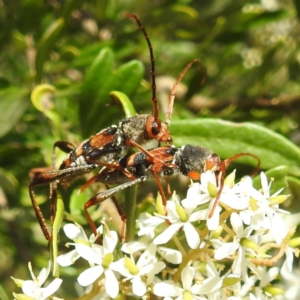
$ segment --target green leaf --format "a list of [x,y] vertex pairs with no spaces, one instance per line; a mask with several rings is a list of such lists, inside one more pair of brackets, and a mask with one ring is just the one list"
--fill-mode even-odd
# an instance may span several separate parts
[[83,137],[86,137],[101,130],[105,127],[113,124],[112,121],[114,118],[118,121],[124,117],[115,107],[106,108],[107,104],[111,102],[110,95],[111,91],[117,90],[131,97],[138,87],[142,78],[144,72],[144,68],[141,62],[134,60],[124,64],[114,71],[112,68],[113,62],[113,58],[111,50],[104,48],[100,53],[92,65],[87,75],[87,78],[82,88],[82,93],[80,96],[80,115]]
[[135,91],[139,85],[141,80],[144,73],[144,67],[142,63],[140,61],[136,60],[132,60],[124,64],[114,72],[112,78],[108,81],[107,86],[106,88],[110,91],[115,90],[121,91],[130,97]]
[[[175,121],[171,124],[170,128],[174,141],[178,145],[182,145],[190,143],[201,145],[210,149],[215,152],[223,158],[228,158],[238,153],[246,152],[258,156],[261,160],[261,168],[268,169],[278,166],[285,165],[289,167],[289,174],[300,175],[300,149],[295,145],[284,137],[264,127],[250,123],[235,123],[217,119],[196,119],[194,120],[185,120]],[[241,160],[250,164],[255,165],[255,160],[251,160],[247,157],[242,157]]]
[[300,180],[297,178],[289,176],[287,176],[286,179],[289,189],[295,202],[294,206],[295,206],[296,209],[295,210],[299,211],[299,204],[298,204],[300,197]]
[[132,103],[127,96],[123,93],[116,91],[114,91],[109,94],[115,99],[116,99],[122,104],[126,118],[132,117],[132,116],[136,115],[136,112],[134,107]]
[[16,88],[9,88],[0,91],[0,112],[1,110],[0,119],[0,137],[3,136],[13,128],[19,120],[22,115],[27,108],[29,103],[27,96],[28,96],[28,91],[24,89]]
[[53,22],[44,34],[38,44],[36,58],[35,62],[36,72],[36,82],[40,82],[42,78],[43,67],[49,53],[55,44],[56,41],[65,23],[63,18],[60,18]]
[[101,121],[100,112],[103,111],[103,107],[106,102],[109,98],[108,94],[103,97],[99,97],[99,92],[105,84],[109,77],[111,77],[112,72],[114,63],[114,55],[110,48],[105,48],[100,51],[98,55],[93,62],[86,74],[81,93],[79,96],[79,106],[80,104],[79,114],[82,130],[83,136],[88,136],[94,131],[90,131],[90,127],[97,128],[94,132],[101,130]]
[[[100,90],[107,80],[111,75],[113,69],[114,63],[114,54],[110,48],[103,48],[94,60],[86,74],[82,87],[82,91],[80,97],[80,101],[81,105],[84,105],[93,104],[93,98],[97,96]],[[87,97],[87,99],[84,98]]]
[[73,190],[71,195],[70,198],[69,207],[71,216],[72,215],[79,215],[83,214],[84,206],[84,205],[91,196],[89,191],[83,191],[82,193],[78,193],[78,191],[77,190]]

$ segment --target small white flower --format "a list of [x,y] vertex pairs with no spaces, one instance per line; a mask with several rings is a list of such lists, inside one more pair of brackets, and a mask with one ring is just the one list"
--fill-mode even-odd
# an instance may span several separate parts
[[157,216],[153,216],[148,213],[141,213],[137,221],[137,223],[139,227],[138,236],[144,236],[149,239],[147,240],[151,240],[153,239],[155,235],[155,231],[156,227],[165,222],[165,220]]
[[246,272],[248,260],[245,258],[246,250],[251,251],[254,255],[253,251],[252,251],[241,244],[242,239],[246,239],[251,240],[256,242],[256,236],[250,236],[253,230],[251,227],[247,227],[244,229],[242,220],[238,213],[232,213],[231,218],[230,218],[233,230],[236,235],[233,241],[227,243],[217,240],[212,239],[211,241],[216,250],[214,255],[214,259],[221,260],[228,257],[228,258],[232,255],[236,254],[236,257],[233,263],[232,269],[232,273],[238,277],[243,276],[245,281],[247,277]]
[[270,195],[271,182],[268,184],[267,178],[264,172],[261,172],[260,177],[261,177],[262,193],[254,188],[249,184],[248,190],[247,192],[251,199],[248,209],[244,211],[240,212],[240,217],[241,216],[245,224],[250,225],[255,230],[269,230],[269,231],[274,240],[275,239],[276,243],[280,244],[287,234],[288,233],[288,229],[280,214],[281,213],[288,213],[278,208],[280,206],[276,203],[272,202],[272,198],[276,197],[281,193],[282,189],[281,189],[272,195]]
[[[182,254],[180,251],[170,248],[159,246],[153,244],[155,248],[155,251],[159,253],[163,259],[173,264],[180,264],[182,261]],[[138,251],[145,250],[151,243],[132,241],[134,242],[130,242],[123,244],[121,250],[126,253],[129,254],[133,254],[137,252]]]
[[208,268],[209,272],[212,271],[212,276],[204,280],[201,285],[197,283],[193,284],[196,272],[195,268],[191,266],[187,266],[182,269],[181,276],[181,280],[182,286],[178,283],[173,282],[172,280],[164,281],[155,284],[153,288],[153,293],[160,297],[165,297],[165,299],[176,297],[176,299],[189,299],[202,300],[207,299],[204,295],[209,295],[213,297],[208,299],[217,299],[211,294],[217,291],[222,287],[222,280],[217,273],[212,270],[210,265]]
[[93,247],[89,247],[85,245],[79,245],[78,251],[81,256],[89,261],[93,266],[81,273],[78,278],[78,283],[82,286],[87,286],[91,284],[97,280],[103,273],[105,277],[105,289],[107,293],[111,298],[115,298],[119,292],[119,285],[118,281],[114,272],[114,265],[113,258],[114,260],[113,252],[116,246],[118,241],[118,237],[116,231],[110,231],[105,234],[103,241],[103,246]]
[[[30,262],[29,261],[28,266],[32,279],[33,280],[26,280],[22,282],[22,286],[22,290],[24,294],[32,299],[39,300],[45,300],[47,299],[58,290],[62,282],[62,279],[56,278],[45,288],[42,287],[48,277],[50,273],[51,267],[51,263],[49,260],[49,264],[47,269],[45,268],[42,269],[37,277],[33,274],[32,267]],[[20,295],[16,294],[14,295],[16,299],[25,299]],[[16,279],[13,278],[13,279],[16,283]],[[21,282],[19,279],[18,282]]]
[[[68,238],[74,241],[74,243],[67,243],[66,246],[69,247],[70,245],[75,246],[75,249],[65,254],[63,254],[57,257],[57,263],[63,267],[72,265],[78,258],[82,257],[81,252],[85,257],[85,250],[84,252],[85,247],[98,248],[100,245],[94,244],[97,239],[93,233],[88,239],[83,229],[80,225],[70,224],[64,225],[63,229],[65,233]],[[97,232],[102,233],[102,224],[97,230]],[[89,259],[89,257],[86,258],[92,266],[92,262]]]
[[160,216],[161,218],[166,219],[172,224],[167,227],[165,231],[164,231],[153,240],[153,243],[157,245],[164,244],[168,242],[178,230],[182,228],[185,234],[186,239],[188,244],[190,248],[195,249],[199,247],[200,243],[200,238],[198,233],[194,226],[191,223],[199,220],[204,218],[205,211],[199,211],[193,212],[193,210],[188,208],[184,208],[176,201],[167,201],[167,216]]
[[[155,274],[159,273],[160,271],[164,269],[166,265],[162,262],[158,262],[155,253],[156,248],[154,244],[150,244],[147,248],[145,252],[143,252],[136,264],[132,256],[123,258],[116,262],[114,266],[115,270],[125,277],[125,280],[130,280],[132,284],[132,292],[137,296],[141,297],[145,294],[147,290],[147,286],[153,283]],[[146,276],[146,282],[143,280]]]

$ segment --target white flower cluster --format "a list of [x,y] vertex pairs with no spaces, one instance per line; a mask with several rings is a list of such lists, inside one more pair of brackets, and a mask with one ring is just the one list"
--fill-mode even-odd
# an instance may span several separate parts
[[[88,299],[116,298],[120,294],[147,298],[150,294],[153,299],[163,297],[163,299],[235,300],[240,299],[283,299],[283,286],[276,286],[277,278],[292,278],[293,258],[298,254],[297,243],[293,241],[294,227],[288,228],[285,221],[289,214],[279,208],[279,204],[286,200],[289,195],[280,195],[281,190],[272,195],[265,174],[261,173],[261,191],[254,188],[250,177],[243,178],[238,184],[234,183],[235,176],[234,172],[227,177],[218,203],[212,211],[218,191],[215,174],[210,171],[201,175],[201,183],[193,183],[188,190],[186,199],[180,201],[175,194],[166,206],[167,215],[142,213],[137,221],[138,227],[138,240],[121,245],[116,232],[108,229],[106,224],[98,229],[103,231],[103,245],[98,245],[93,234],[89,240],[81,227],[73,224],[64,225],[64,230],[68,238],[74,240],[67,246],[74,246],[73,250],[58,257],[57,261],[60,266],[66,267],[74,264],[77,259],[82,258],[88,262],[89,268],[82,272],[77,279],[79,285],[86,288],[86,294],[90,294]],[[49,291],[42,293],[40,284],[33,284],[30,293],[22,285],[23,293],[35,299],[46,299],[50,295]],[[284,263],[280,269],[274,265],[285,256]],[[57,291],[53,287],[52,292]]]

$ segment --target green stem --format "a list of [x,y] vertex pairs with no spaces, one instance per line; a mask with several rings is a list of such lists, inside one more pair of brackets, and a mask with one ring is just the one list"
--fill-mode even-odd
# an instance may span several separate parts
[[135,237],[135,231],[136,211],[137,190],[137,185],[132,187],[125,190],[125,213],[127,218],[126,225],[126,242],[133,241]]

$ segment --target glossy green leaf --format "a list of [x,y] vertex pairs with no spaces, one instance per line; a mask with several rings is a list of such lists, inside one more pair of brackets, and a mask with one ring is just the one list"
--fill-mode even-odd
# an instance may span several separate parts
[[99,53],[91,65],[86,74],[82,87],[82,91],[80,97],[80,102],[82,105],[86,104],[86,108],[88,104],[93,105],[94,98],[98,95],[99,92],[105,84],[107,80],[111,75],[114,65],[114,54],[110,48],[103,48]]
[[294,205],[296,207],[297,211],[299,211],[299,207],[300,191],[300,182],[299,178],[296,178],[291,176],[287,176],[286,179],[286,181],[287,183],[292,196],[295,202]]
[[[80,106],[79,111],[79,115],[81,123],[82,131],[83,136],[87,136],[93,133],[93,132],[89,130],[90,127],[97,128],[101,128],[101,124],[102,125],[100,112],[103,112],[103,108],[109,96],[108,94],[102,98],[99,95],[99,90],[101,90],[112,73],[114,62],[114,56],[110,48],[103,48],[100,52],[94,61],[86,74],[84,82],[83,82],[81,94],[79,96],[79,102]],[[97,131],[101,129],[96,129],[94,133]]]
[[110,94],[113,98],[118,100],[122,105],[124,110],[125,116],[127,118],[131,117],[137,114],[134,107],[132,103],[128,97],[123,93],[116,91],[112,91]]
[[[187,120],[173,121],[170,128],[175,144],[180,145],[191,143],[204,146],[219,154],[223,158],[228,158],[238,153],[247,152],[258,156],[261,160],[261,168],[268,169],[283,165],[289,166],[289,174],[300,174],[300,149],[295,145],[284,137],[264,127],[250,123],[235,123],[217,119],[196,119],[194,120]],[[245,157],[241,157],[241,161],[254,165],[256,164],[255,160]]]
[[140,83],[144,72],[144,68],[141,62],[134,60],[127,63],[114,70],[112,68],[113,62],[113,58],[109,49],[103,49],[93,64],[87,75],[87,78],[82,88],[82,93],[80,96],[80,115],[83,137],[87,137],[99,131],[105,127],[113,124],[114,120],[118,121],[124,117],[124,114],[120,113],[114,106],[108,107],[106,106],[111,103],[110,92],[117,90],[125,94],[129,97],[134,94]]
[[36,82],[40,82],[42,78],[42,75],[44,64],[47,59],[49,53],[55,44],[56,41],[65,23],[63,18],[60,18],[51,24],[42,37],[38,44],[36,58],[35,62],[36,72]]
[[0,113],[1,111],[0,118],[0,137],[3,136],[13,128],[19,120],[27,108],[29,103],[28,98],[28,92],[26,89],[22,89],[15,87],[17,88],[8,88],[0,91]]
[[108,82],[106,87],[109,91],[116,90],[120,91],[124,93],[130,97],[136,90],[139,85],[141,80],[144,73],[144,67],[142,63],[137,60],[133,60],[126,63],[121,66],[114,72],[112,76]]

